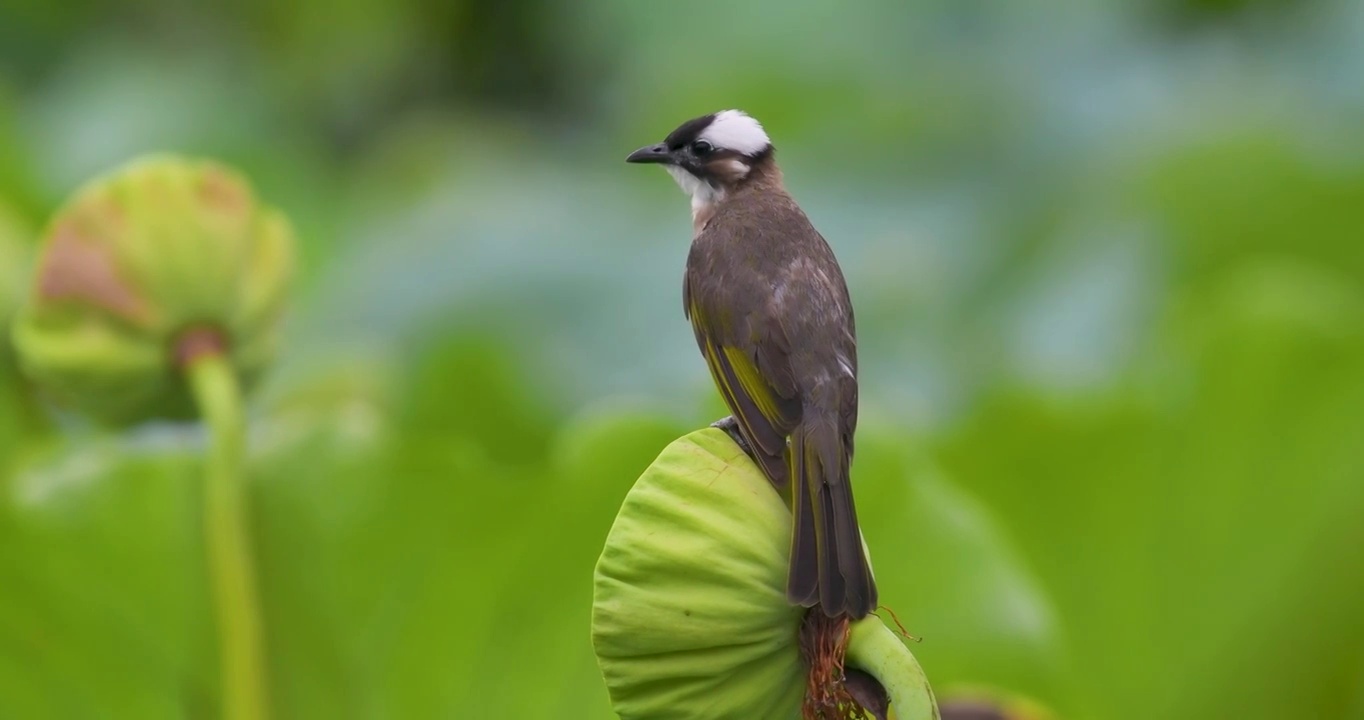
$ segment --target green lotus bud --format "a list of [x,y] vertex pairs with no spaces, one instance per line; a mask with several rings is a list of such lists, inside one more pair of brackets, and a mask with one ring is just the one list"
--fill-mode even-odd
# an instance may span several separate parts
[[13,332],[24,369],[57,398],[113,424],[153,418],[192,418],[195,407],[188,385],[176,368],[193,341],[225,353],[242,382],[249,385],[273,356],[278,325],[293,268],[292,231],[284,216],[260,203],[244,178],[218,163],[160,155],[136,161],[83,187],[53,219],[41,244],[35,281]]
[[[810,673],[799,646],[806,609],[789,605],[785,593],[792,519],[788,508],[757,467],[723,431],[709,428],[689,434],[669,445],[629,491],[611,529],[596,568],[592,632],[597,658],[615,710],[623,718],[729,718],[793,720],[800,717]],[[918,720],[937,717],[931,692],[916,662],[902,642],[873,615],[855,623],[847,636],[847,667],[866,671],[889,692],[892,710],[900,720]]]

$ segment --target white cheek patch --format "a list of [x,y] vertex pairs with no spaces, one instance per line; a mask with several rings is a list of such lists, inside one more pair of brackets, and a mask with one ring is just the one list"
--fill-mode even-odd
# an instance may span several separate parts
[[716,114],[714,119],[699,136],[715,147],[731,150],[750,156],[760,153],[770,145],[770,141],[761,124],[755,119],[739,110],[726,110]]

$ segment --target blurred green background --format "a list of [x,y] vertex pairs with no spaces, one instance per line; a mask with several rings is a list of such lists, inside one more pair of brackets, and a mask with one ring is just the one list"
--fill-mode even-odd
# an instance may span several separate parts
[[[682,313],[679,284],[691,231],[685,199],[665,174],[624,165],[624,155],[696,114],[740,106],[768,126],[792,190],[840,256],[858,310],[863,404],[854,482],[884,601],[923,642],[912,647],[941,696],[961,684],[992,686],[1038,698],[1068,719],[1364,718],[1364,3],[1350,0],[962,1],[636,3],[627,0],[227,2],[0,0],[0,328],[28,277],[26,259],[47,216],[78,183],[148,150],[211,155],[238,166],[299,226],[304,264],[282,360],[253,401],[252,500],[275,704],[279,718],[605,718],[611,713],[588,639],[592,567],[623,493],[668,441],[723,414]],[[0,718],[216,718],[217,672],[199,518],[200,432],[191,426],[151,426],[114,436],[42,406],[19,377],[5,346],[0,366]]]

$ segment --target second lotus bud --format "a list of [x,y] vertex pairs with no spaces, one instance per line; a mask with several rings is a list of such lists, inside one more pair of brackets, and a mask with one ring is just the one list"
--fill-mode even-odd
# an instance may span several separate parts
[[154,418],[188,418],[195,409],[177,365],[177,356],[191,350],[182,343],[187,333],[227,354],[241,379],[249,384],[271,360],[294,264],[292,228],[281,213],[261,203],[244,177],[217,162],[168,156],[139,159],[85,186],[54,216],[42,240],[36,274],[14,332],[23,367],[53,396],[107,422],[119,424]]

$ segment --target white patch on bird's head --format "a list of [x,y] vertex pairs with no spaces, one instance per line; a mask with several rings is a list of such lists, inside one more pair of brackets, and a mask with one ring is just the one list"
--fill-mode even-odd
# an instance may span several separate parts
[[762,152],[770,146],[770,140],[760,123],[754,118],[739,110],[730,109],[716,113],[711,123],[700,133],[699,138],[708,142],[714,147],[732,150],[748,156],[754,156]]

